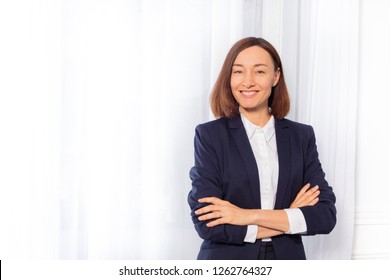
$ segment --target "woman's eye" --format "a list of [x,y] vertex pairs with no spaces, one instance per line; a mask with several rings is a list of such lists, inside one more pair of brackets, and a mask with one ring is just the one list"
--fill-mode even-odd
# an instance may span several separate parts
[[257,74],[264,74],[265,72],[261,70],[256,71]]
[[236,74],[240,74],[243,72],[240,70],[234,70],[233,73]]

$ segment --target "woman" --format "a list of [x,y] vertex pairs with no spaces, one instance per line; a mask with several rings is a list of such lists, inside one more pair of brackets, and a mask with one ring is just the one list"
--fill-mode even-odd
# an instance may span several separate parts
[[238,41],[229,51],[211,95],[211,108],[217,120],[202,124],[196,128],[195,143],[195,165],[190,172],[192,187],[188,197],[193,222],[199,235],[204,240],[197,259],[306,259],[302,242],[301,235],[327,234],[331,232],[336,223],[335,195],[325,179],[318,156],[314,133],[312,127],[285,119],[290,105],[280,57],[272,45],[264,39],[251,37]]

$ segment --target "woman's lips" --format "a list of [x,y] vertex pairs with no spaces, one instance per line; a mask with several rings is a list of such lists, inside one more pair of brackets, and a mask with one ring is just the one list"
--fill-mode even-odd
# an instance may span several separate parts
[[256,94],[258,91],[252,91],[254,90],[250,91],[244,90],[245,91],[240,91],[244,96],[249,97],[250,97]]

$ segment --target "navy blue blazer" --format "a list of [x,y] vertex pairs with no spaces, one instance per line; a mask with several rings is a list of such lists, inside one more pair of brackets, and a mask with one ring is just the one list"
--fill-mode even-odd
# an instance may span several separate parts
[[[195,165],[190,171],[190,177],[192,181],[192,188],[188,196],[188,200],[191,210],[192,220],[199,235],[204,240],[197,259],[258,259],[260,248],[260,240],[253,243],[244,243],[247,227],[227,224],[210,228],[206,226],[207,221],[199,221],[194,211],[206,205],[198,202],[199,198],[214,196],[230,202],[242,208],[249,209],[261,209],[260,186],[258,171],[254,155],[240,116],[230,119],[222,118],[197,126],[194,143],[195,147]],[[287,209],[305,184],[309,183],[313,186],[318,185],[320,189],[319,201],[315,206],[301,207],[307,226],[307,235],[326,234],[331,232],[336,223],[335,195],[327,182],[319,160],[314,132],[312,127],[285,119],[281,120],[275,120],[275,131],[279,162],[279,175],[275,205],[275,209]],[[284,234],[272,238],[276,259],[302,259],[306,258],[300,234]]]

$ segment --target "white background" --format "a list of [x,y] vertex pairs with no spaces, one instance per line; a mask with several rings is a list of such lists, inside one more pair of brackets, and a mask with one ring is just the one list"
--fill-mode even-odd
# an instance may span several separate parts
[[243,36],[263,36],[277,47],[283,59],[292,102],[291,118],[312,124],[315,128],[321,160],[338,197],[338,224],[332,235],[315,237],[308,240],[307,250],[311,258],[328,259],[390,259],[390,215],[387,199],[390,193],[387,179],[390,151],[386,120],[390,93],[387,84],[390,61],[390,3],[385,0],[302,1],[298,0],[160,1],[24,0],[12,1],[0,0],[0,259],[195,259],[200,242],[190,221],[186,196],[190,188],[188,173],[193,161],[192,144],[195,125],[209,120],[208,95],[229,46]]

